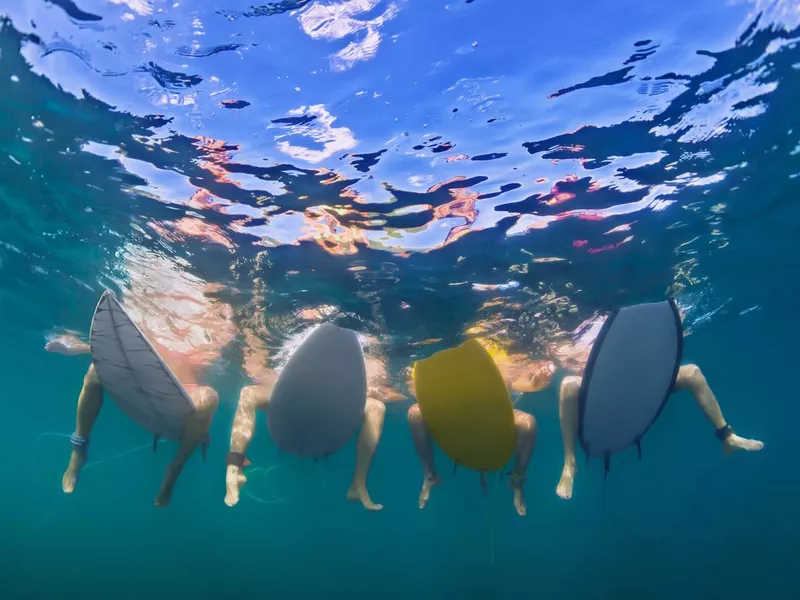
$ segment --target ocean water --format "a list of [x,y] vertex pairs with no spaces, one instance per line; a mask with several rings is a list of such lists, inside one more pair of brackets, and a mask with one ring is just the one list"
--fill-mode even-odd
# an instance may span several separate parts
[[[784,0],[603,1],[379,0],[283,0],[256,5],[253,0],[0,0],[0,363],[4,375],[0,427],[0,598],[565,598],[797,598],[800,545],[796,377],[800,150],[800,3]],[[384,511],[372,514],[345,500],[354,460],[354,444],[319,464],[278,454],[261,419],[249,455],[255,468],[239,506],[225,506],[225,457],[237,399],[253,364],[279,363],[313,323],[328,316],[369,336],[395,387],[406,393],[406,369],[417,359],[479,333],[532,360],[550,359],[559,367],[551,386],[518,402],[539,420],[539,434],[526,485],[528,516],[515,515],[506,481],[493,476],[485,499],[475,475],[436,455],[444,480],[422,512],[416,506],[422,474],[405,421],[408,401],[388,404],[384,433],[370,473],[369,490]],[[632,450],[616,457],[605,484],[601,463],[582,464],[571,501],[555,496],[562,458],[557,402],[558,382],[574,368],[560,354],[587,322],[621,304],[675,297],[686,314],[685,361],[700,365],[737,432],[765,441],[763,452],[727,457],[688,393],[677,393],[643,441],[643,460]],[[91,438],[90,462],[72,496],[61,492],[77,398],[89,359],[45,352],[45,342],[67,331],[86,336],[94,305],[106,286],[124,297],[133,314],[176,350],[206,350],[206,379],[221,395],[207,460],[192,456],[166,509],[152,504],[174,444],[164,441],[154,455],[150,438],[107,400]]]

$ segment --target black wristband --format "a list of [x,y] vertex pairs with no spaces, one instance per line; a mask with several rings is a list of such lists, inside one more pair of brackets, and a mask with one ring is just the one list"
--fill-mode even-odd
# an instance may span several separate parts
[[231,465],[236,466],[241,468],[243,466],[245,459],[245,455],[242,453],[232,452],[228,452],[226,456],[226,465],[231,466]]
[[725,441],[734,432],[730,425],[727,424],[722,427],[716,430],[715,433],[716,437],[721,441]]

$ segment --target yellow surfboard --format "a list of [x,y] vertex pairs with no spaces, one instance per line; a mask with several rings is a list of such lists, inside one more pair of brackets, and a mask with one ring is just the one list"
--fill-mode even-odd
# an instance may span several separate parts
[[461,465],[479,471],[492,471],[500,469],[509,461],[514,450],[515,440],[513,409],[508,391],[500,373],[491,356],[478,341],[472,339],[455,348],[438,352],[428,358],[415,362],[414,375],[417,398],[422,416],[430,434],[445,454]]

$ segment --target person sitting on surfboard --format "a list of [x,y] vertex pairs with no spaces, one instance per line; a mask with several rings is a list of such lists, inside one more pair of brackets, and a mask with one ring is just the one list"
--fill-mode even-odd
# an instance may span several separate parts
[[[123,303],[139,323],[124,332],[120,326],[118,337],[143,335],[150,345],[139,343],[139,355],[158,353],[163,363],[152,358],[142,379],[145,383],[139,389],[158,383],[159,377],[177,381],[168,399],[180,396],[177,400],[161,400],[167,402],[178,402],[177,406],[168,407],[179,420],[176,430],[160,429],[156,422],[154,450],[161,430],[164,436],[178,440],[179,446],[175,457],[167,467],[155,504],[162,507],[169,504],[175,483],[185,463],[198,445],[203,444],[204,456],[208,430],[218,405],[217,391],[201,383],[211,365],[220,357],[221,351],[235,336],[230,307],[206,295],[211,288],[171,281],[170,293],[158,291],[152,285],[154,272],[165,273],[151,264],[149,279],[131,277],[134,288],[123,290]],[[97,322],[102,311],[114,311],[118,321],[128,319],[127,315],[110,293],[104,293],[100,301],[93,321],[91,346],[72,334],[54,337],[45,345],[47,351],[68,355],[92,354],[93,361],[85,375],[77,406],[76,428],[71,437],[72,451],[68,466],[62,478],[62,491],[70,495],[76,488],[80,471],[86,462],[90,435],[102,406],[104,391],[118,403],[127,398],[129,402],[142,402],[141,396],[131,396],[124,388],[124,374],[115,382],[113,377],[105,383],[112,389],[105,389],[98,372],[115,359],[104,348],[102,330]],[[147,411],[130,404],[119,406],[142,425],[148,423]],[[114,341],[117,348],[124,348],[129,342],[119,339]],[[165,364],[172,374],[163,369],[156,372],[156,364]],[[136,361],[131,360],[132,370],[136,369]],[[152,397],[153,404],[160,399]]]
[[[576,331],[574,344],[560,345],[556,352],[566,369],[584,371],[583,376],[570,375],[562,379],[559,396],[559,408],[564,454],[564,467],[555,493],[563,499],[571,499],[577,468],[575,452],[576,440],[580,433],[585,450],[591,447],[590,440],[582,439],[591,435],[580,431],[581,426],[587,427],[584,404],[592,382],[587,379],[588,365],[597,365],[597,356],[605,345],[610,347],[604,364],[593,370],[592,375],[596,376],[598,368],[611,376],[598,386],[595,406],[602,406],[595,413],[601,421],[611,410],[620,410],[631,418],[607,420],[599,427],[606,430],[605,441],[610,448],[618,438],[624,438],[621,428],[634,428],[632,443],[639,445],[642,436],[657,417],[670,394],[680,390],[690,391],[702,413],[713,426],[726,454],[731,454],[740,450],[759,451],[765,445],[760,441],[741,437],[735,434],[725,419],[718,402],[701,369],[696,364],[680,364],[683,335],[681,324],[683,316],[673,301],[622,308],[611,316],[624,315],[631,327],[625,331],[621,326],[619,336],[609,344],[610,333],[616,325],[613,319],[600,315],[582,324]],[[663,389],[655,394],[656,400],[652,414],[645,414],[643,427],[636,428],[634,411],[640,414],[641,408],[648,399],[645,394],[648,377],[656,378],[644,372],[646,364],[631,366],[632,355],[625,356],[625,352],[641,354],[643,349],[658,351],[658,331],[669,331],[654,329],[655,333],[645,331],[652,320],[640,318],[634,310],[639,310],[641,314],[662,312],[674,331],[672,335],[677,342],[677,352],[665,353],[667,379],[666,398]],[[626,386],[624,374],[637,371],[636,381],[627,384],[643,386],[626,405],[625,389],[613,390],[614,385]],[[603,393],[616,401],[614,409],[601,405]],[[637,335],[642,335],[641,346],[634,348]],[[603,437],[596,427],[593,431],[596,437]],[[606,462],[613,452],[605,452]],[[655,362],[655,359],[645,358],[644,362]],[[617,447],[623,450],[627,440]],[[616,426],[617,431],[607,432]]]
[[[363,372],[362,391],[347,391],[340,400],[347,404],[362,394],[361,405],[356,405],[355,419],[361,422],[361,430],[357,442],[355,471],[347,496],[348,500],[361,502],[366,509],[372,511],[382,510],[383,506],[372,501],[366,486],[368,472],[381,437],[386,409],[384,403],[407,399],[390,385],[384,360],[373,352],[362,353],[360,345],[373,350],[377,344],[374,338],[366,335],[360,344],[354,333],[326,323],[318,327],[299,347],[295,348],[281,372],[267,367],[269,352],[262,339],[251,331],[245,331],[245,369],[254,384],[242,388],[233,424],[227,464],[225,504],[233,508],[239,501],[241,489],[247,480],[243,469],[249,462],[245,456],[250,445],[256,426],[256,411],[261,411],[269,417],[275,415],[275,402],[309,402],[300,412],[298,429],[291,435],[317,437],[327,435],[330,427],[339,427],[338,411],[330,414],[329,424],[319,423],[317,418],[322,412],[327,400],[337,400],[339,394],[339,382],[359,370]],[[275,395],[282,377],[287,381],[304,368],[310,370],[299,376],[302,381],[288,384],[294,388],[276,400]],[[344,337],[344,342],[351,341],[356,345],[351,349],[326,347],[325,335]],[[305,452],[304,442],[282,450],[317,459],[320,454],[312,451]],[[304,366],[299,365],[304,360],[300,355],[305,349],[319,354]],[[282,441],[277,439],[281,426],[269,427],[274,441],[280,449]],[[341,441],[346,441],[351,435],[353,423],[344,427]],[[335,444],[319,450],[326,456],[335,451],[342,444]],[[328,375],[317,373],[313,369],[326,367],[332,370]],[[341,364],[331,364],[340,359]],[[316,428],[321,426],[323,430],[318,432]]]
[[433,446],[434,441],[458,464],[480,471],[482,485],[486,493],[486,471],[504,467],[513,449],[515,462],[510,481],[514,494],[514,508],[521,517],[527,513],[523,490],[528,465],[534,450],[538,428],[536,417],[513,407],[508,390],[521,394],[540,391],[548,387],[555,371],[555,365],[548,361],[530,361],[522,354],[509,354],[501,345],[486,338],[474,338],[457,348],[443,351],[414,364],[414,374],[407,385],[418,401],[408,409],[407,417],[416,450],[422,463],[424,478],[419,497],[419,508],[423,510],[429,499],[431,489],[441,482],[434,463]]

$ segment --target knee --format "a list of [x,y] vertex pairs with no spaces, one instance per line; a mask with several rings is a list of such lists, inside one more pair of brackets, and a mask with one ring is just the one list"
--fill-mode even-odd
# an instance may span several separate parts
[[561,398],[564,399],[576,397],[580,389],[581,383],[581,378],[576,376],[566,376],[561,383]]
[[255,390],[256,386],[246,386],[240,390],[239,405],[243,406],[255,405]]
[[408,409],[407,414],[407,419],[409,423],[413,425],[422,423],[422,415],[419,406],[416,402]]
[[239,406],[250,409],[254,409],[264,408],[267,404],[269,400],[269,390],[261,385],[251,385],[243,388],[240,393]]
[[699,367],[695,364],[690,364],[681,366],[680,371],[680,375],[684,378],[688,380],[697,380],[703,377],[702,373]]
[[538,429],[538,424],[534,416],[530,414],[518,410],[514,410],[514,420],[516,429],[519,434],[528,436],[537,434]]
[[88,369],[84,377],[84,387],[90,387],[101,386],[100,381],[95,368],[94,364],[91,364]]
[[191,391],[190,396],[192,399],[198,412],[211,413],[213,414],[217,409],[219,402],[219,398],[218,394],[213,388],[206,386],[199,386]]
[[386,408],[384,403],[374,399],[368,399],[366,405],[365,409],[365,413],[370,416],[382,418],[385,414]]
[[677,382],[676,381],[677,387],[691,387],[703,381],[704,377],[700,368],[694,364],[689,364],[680,366]]

